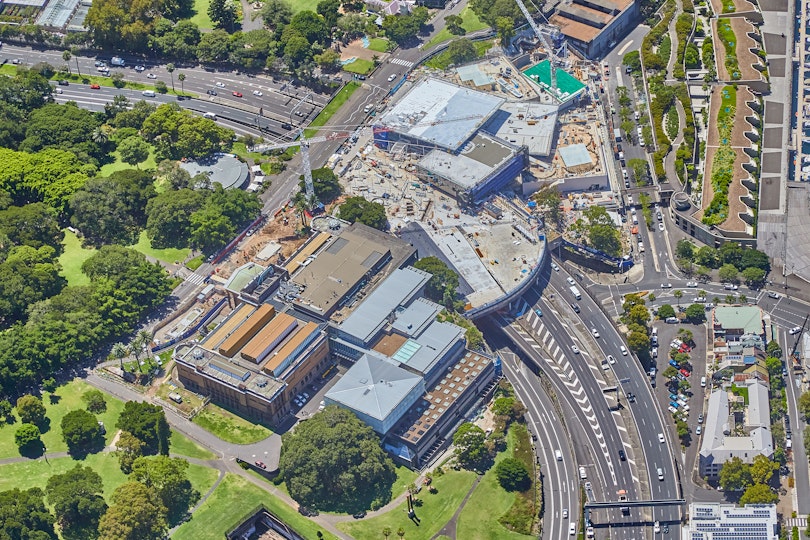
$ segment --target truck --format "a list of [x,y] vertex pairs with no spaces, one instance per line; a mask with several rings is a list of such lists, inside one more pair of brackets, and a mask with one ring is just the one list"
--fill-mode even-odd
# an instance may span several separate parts
[[571,285],[570,290],[572,294],[576,300],[581,300],[581,294],[577,287],[576,286],[572,286]]
[[621,130],[618,128],[614,128],[614,138],[616,142],[621,142],[622,140]]
[[125,61],[123,58],[119,57],[115,56],[117,57],[112,57],[111,61],[111,65],[113,66],[120,67],[124,67],[125,65]]

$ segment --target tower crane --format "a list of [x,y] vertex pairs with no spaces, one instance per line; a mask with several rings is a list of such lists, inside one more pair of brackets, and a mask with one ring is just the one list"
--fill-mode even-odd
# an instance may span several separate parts
[[559,29],[551,25],[545,25],[545,30],[535,21],[522,0],[515,0],[519,8],[533,30],[548,52],[550,67],[550,82],[552,95],[556,95],[557,88],[556,79],[556,65],[558,61],[558,53],[566,51],[566,45],[564,41],[558,52],[556,51],[544,33],[548,32],[553,36],[559,35]]

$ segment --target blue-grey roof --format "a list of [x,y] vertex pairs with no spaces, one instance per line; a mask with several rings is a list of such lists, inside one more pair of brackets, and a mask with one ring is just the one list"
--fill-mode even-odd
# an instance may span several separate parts
[[456,85],[436,79],[427,78],[418,83],[384,115],[378,120],[377,125],[394,130],[433,145],[454,151],[466,142],[476,131],[498,108],[505,100],[499,97]]
[[574,144],[568,146],[560,147],[558,151],[566,167],[571,167],[583,165],[588,165],[594,163],[588,151],[587,147],[583,144]]
[[405,398],[418,386],[423,385],[422,377],[399,367],[390,362],[383,356],[370,352],[363,355],[338,381],[326,394],[324,398],[383,422]]
[[477,64],[459,66],[456,70],[462,82],[472,81],[475,86],[483,86],[494,83],[495,79],[489,74],[482,72]]
[[374,290],[343,322],[340,326],[340,330],[360,340],[364,343],[368,343],[385,324],[394,310],[413,296],[414,292],[424,286],[432,276],[428,273],[411,267],[397,269]]
[[442,310],[441,306],[431,301],[424,298],[417,298],[411,305],[406,308],[398,309],[396,315],[396,319],[392,325],[394,329],[403,334],[412,336],[420,333],[430,322],[435,321],[437,316]]
[[[434,321],[424,329],[421,334],[407,341],[392,357],[396,360],[423,374],[428,373],[440,359],[444,357],[445,353],[464,336],[464,329],[452,323]],[[401,355],[399,351],[408,352],[407,356]],[[410,345],[410,349],[401,351]]]

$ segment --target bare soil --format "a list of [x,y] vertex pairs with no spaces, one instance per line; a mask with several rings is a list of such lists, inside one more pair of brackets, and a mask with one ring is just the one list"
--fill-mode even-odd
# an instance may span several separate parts
[[735,12],[727,14],[723,14],[723,4],[722,0],[712,0],[711,2],[714,12],[719,16],[731,16],[738,14],[757,10],[754,4],[746,0],[734,0]]
[[351,42],[346,46],[341,48],[341,60],[346,60],[353,57],[370,61],[372,61],[375,54],[376,55],[382,58],[385,53],[381,53],[364,47],[360,38]]
[[753,66],[760,63],[758,56],[749,49],[757,49],[760,45],[747,34],[750,32],[755,32],[754,26],[743,17],[731,18],[731,26],[737,38],[736,51],[741,72],[742,80],[759,80],[763,78],[762,73]]

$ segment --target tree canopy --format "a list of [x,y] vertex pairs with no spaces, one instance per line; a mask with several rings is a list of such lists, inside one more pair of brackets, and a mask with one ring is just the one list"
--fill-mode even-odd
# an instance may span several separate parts
[[131,478],[142,483],[154,491],[168,511],[169,522],[177,522],[200,497],[200,493],[192,487],[187,474],[189,463],[183,458],[170,458],[166,456],[156,456],[154,457],[139,457],[133,462]]
[[388,223],[385,208],[382,204],[369,201],[359,195],[352,197],[348,197],[340,207],[340,218],[353,223],[357,221],[369,226],[380,230],[384,230],[388,227]]
[[[316,197],[322,204],[328,204],[332,202],[340,196],[342,189],[336,175],[333,170],[327,167],[312,170],[313,184]],[[299,185],[300,190],[305,192],[305,182],[301,174]]]
[[752,480],[749,465],[745,464],[740,457],[733,457],[725,462],[721,468],[719,475],[719,481],[720,485],[724,490],[733,491],[742,491],[752,484]]
[[54,528],[55,519],[45,505],[43,491],[37,487],[26,490],[15,489],[0,492],[0,538],[40,540],[57,540],[58,537]]
[[451,269],[440,259],[434,256],[420,258],[413,266],[416,268],[432,274],[431,278],[428,282],[425,289],[425,293],[428,298],[451,309],[453,308],[453,301],[456,295],[456,290],[459,284],[459,278],[456,272]]
[[453,436],[453,444],[455,448],[455,456],[461,466],[470,469],[482,469],[486,467],[491,457],[490,453],[485,444],[486,440],[486,434],[482,429],[473,423],[467,422],[460,426]]
[[35,396],[29,395],[24,395],[17,399],[16,405],[17,413],[22,423],[29,423],[37,425],[41,425],[45,419],[46,410],[41,400]]
[[523,491],[531,486],[531,480],[529,472],[523,462],[515,458],[509,457],[501,460],[495,467],[495,474],[501,486],[507,491]]
[[125,403],[124,408],[116,424],[117,428],[129,433],[144,443],[143,454],[148,455],[159,454],[168,456],[170,430],[162,408],[145,402],[129,401]]
[[362,422],[350,411],[334,406],[328,406],[324,410],[298,425],[295,430],[283,435],[279,466],[280,476],[286,484],[291,497],[304,506],[330,511],[354,512],[370,508],[379,508],[390,500],[392,486],[396,476],[393,462],[382,449],[379,438],[368,425]]
[[68,412],[62,419],[61,426],[63,438],[68,448],[69,453],[74,456],[81,456],[90,451],[95,450],[97,451],[102,449],[104,445],[102,430],[95,415],[84,409],[79,409]]
[[99,524],[99,540],[163,540],[167,531],[167,525],[166,518],[167,510],[153,490],[141,482],[130,481],[119,486],[112,495],[112,504],[102,517]]
[[99,521],[106,511],[108,507],[103,497],[103,488],[102,479],[93,469],[76,464],[74,468],[62,474],[54,475],[48,479],[46,490],[48,502],[53,506],[59,525],[69,538],[96,538]]
[[606,210],[602,206],[592,205],[582,212],[583,217],[577,220],[570,229],[574,234],[581,235],[591,247],[613,256],[617,256],[621,254],[621,237],[620,232]]

